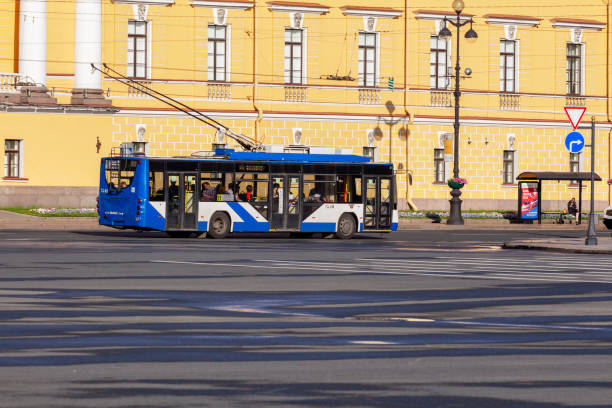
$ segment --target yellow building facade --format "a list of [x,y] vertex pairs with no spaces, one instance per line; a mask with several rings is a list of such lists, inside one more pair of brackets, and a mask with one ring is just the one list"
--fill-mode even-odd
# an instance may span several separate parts
[[[144,141],[150,156],[188,156],[193,152],[211,150],[213,142],[239,148],[231,139],[217,135],[216,130],[144,94],[90,68],[90,62],[101,68],[103,63],[142,86],[156,90],[215,118],[228,127],[275,149],[322,151],[341,149],[396,164],[400,208],[448,209],[449,189],[445,181],[452,175],[452,157],[444,152],[445,140],[452,139],[454,116],[454,71],[458,33],[444,18],[457,20],[450,1],[388,0],[381,7],[364,0],[316,2],[241,0],[77,0],[73,1],[4,0],[0,9],[0,108],[4,176],[0,181],[0,205],[94,206],[100,159],[123,142]],[[502,7],[485,0],[467,0],[460,21],[472,20],[478,39],[472,44],[463,37],[470,24],[461,27],[460,176],[468,180],[462,196],[464,209],[515,209],[517,205],[517,175],[525,171],[590,171],[590,151],[570,155],[563,140],[571,129],[563,108],[567,106],[586,106],[584,125],[596,120],[596,172],[604,179],[595,186],[597,208],[610,204],[610,150],[612,146],[610,20],[612,5],[593,0],[576,6],[560,5],[555,0],[515,1]],[[571,196],[578,196],[578,187],[566,181],[544,184],[545,209],[563,208]],[[449,40],[437,36],[446,23],[453,33]],[[591,133],[583,131],[588,144]]]

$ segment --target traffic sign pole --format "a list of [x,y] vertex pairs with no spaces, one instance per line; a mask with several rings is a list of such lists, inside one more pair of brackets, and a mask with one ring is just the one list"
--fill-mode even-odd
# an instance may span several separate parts
[[591,143],[590,147],[591,151],[591,194],[590,207],[589,222],[587,231],[587,235],[585,241],[585,245],[598,245],[595,228],[594,198],[594,176],[595,154],[595,118],[596,117],[592,116],[591,121]]

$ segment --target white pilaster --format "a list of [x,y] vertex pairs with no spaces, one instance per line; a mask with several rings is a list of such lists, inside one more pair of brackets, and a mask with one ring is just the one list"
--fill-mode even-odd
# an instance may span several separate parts
[[74,88],[81,89],[101,89],[101,77],[98,71],[92,72],[90,64],[92,63],[99,67],[101,62],[101,0],[75,0],[75,46],[74,50],[75,62],[75,73]]
[[46,85],[46,0],[21,0],[19,18],[19,73],[25,80],[42,85]]

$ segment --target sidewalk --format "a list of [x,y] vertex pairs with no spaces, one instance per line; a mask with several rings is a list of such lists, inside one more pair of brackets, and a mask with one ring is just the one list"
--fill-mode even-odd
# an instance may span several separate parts
[[0,230],[7,229],[14,229],[18,230],[23,229],[30,230],[34,229],[55,230],[108,230],[108,227],[103,227],[98,224],[98,218],[90,217],[40,217],[0,210]]
[[[428,219],[400,219],[399,229],[403,231],[416,230],[483,230],[496,229],[519,230],[553,230],[568,229],[587,232],[588,222],[584,222],[580,225],[570,224],[555,224],[550,220],[540,225],[536,224],[511,224],[508,220],[500,219],[465,219],[465,226],[447,225],[444,220],[437,224]],[[69,230],[110,231],[110,227],[100,226],[97,218],[89,217],[39,217],[5,211],[0,210],[0,230]],[[547,250],[560,252],[606,254],[612,254],[612,231],[608,229],[600,223],[596,228],[598,235],[598,246],[584,246],[584,237],[578,238],[559,238],[512,241],[504,243],[504,248],[513,249]]]

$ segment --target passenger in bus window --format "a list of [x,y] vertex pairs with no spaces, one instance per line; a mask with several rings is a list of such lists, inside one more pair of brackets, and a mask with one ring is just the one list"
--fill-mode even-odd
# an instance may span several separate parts
[[234,201],[234,194],[232,193],[230,194],[226,187],[223,185],[221,183],[218,187],[217,196],[217,201]]
[[120,189],[126,188],[127,186],[126,182],[125,181],[121,181],[120,184]]
[[246,191],[238,194],[239,200],[249,202],[249,201],[253,201],[254,197],[253,196],[253,188],[251,185],[247,185],[246,187]]
[[273,183],[273,188],[272,193],[273,197],[272,205],[272,209],[274,213],[278,213],[279,211],[279,198],[280,200],[279,191],[280,185],[277,183]]
[[169,195],[172,196],[178,196],[178,187],[176,183],[176,180],[172,180],[169,189]]
[[200,201],[207,201],[205,202],[215,201],[214,197],[215,193],[214,189],[211,187],[210,183],[206,181],[206,182],[202,183],[202,191],[200,199]]

